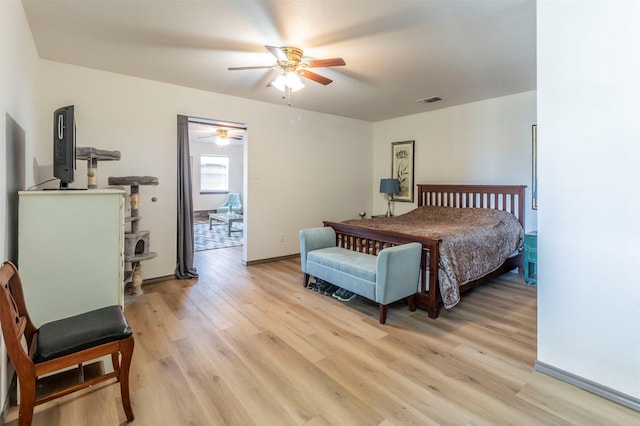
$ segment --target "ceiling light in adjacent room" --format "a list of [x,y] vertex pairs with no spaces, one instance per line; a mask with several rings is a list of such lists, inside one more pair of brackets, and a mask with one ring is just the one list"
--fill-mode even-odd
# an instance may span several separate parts
[[229,130],[220,128],[216,130],[216,144],[219,145],[223,146],[225,145],[229,145],[228,131]]

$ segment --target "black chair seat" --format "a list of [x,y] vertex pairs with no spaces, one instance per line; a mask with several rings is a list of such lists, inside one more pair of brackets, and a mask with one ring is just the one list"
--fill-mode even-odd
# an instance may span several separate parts
[[40,363],[71,354],[97,346],[129,337],[133,333],[120,306],[109,306],[71,317],[44,324],[38,331],[36,352],[33,359],[33,363]]

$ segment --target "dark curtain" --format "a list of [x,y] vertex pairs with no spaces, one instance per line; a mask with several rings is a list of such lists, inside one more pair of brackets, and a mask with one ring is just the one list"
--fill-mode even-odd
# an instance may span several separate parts
[[190,279],[198,277],[197,271],[193,264],[194,256],[193,227],[193,206],[192,195],[191,166],[189,146],[188,127],[188,116],[177,115],[177,141],[178,149],[177,186],[177,256],[176,275],[178,279]]

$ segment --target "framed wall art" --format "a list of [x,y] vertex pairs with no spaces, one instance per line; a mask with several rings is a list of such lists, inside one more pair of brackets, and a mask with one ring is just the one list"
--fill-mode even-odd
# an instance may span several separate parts
[[391,177],[399,180],[400,193],[393,196],[393,201],[406,202],[414,202],[414,145],[415,141],[405,141],[401,142],[392,142],[392,164]]

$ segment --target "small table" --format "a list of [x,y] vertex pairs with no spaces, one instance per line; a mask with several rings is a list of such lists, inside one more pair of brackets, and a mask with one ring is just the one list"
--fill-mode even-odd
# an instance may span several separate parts
[[235,213],[229,212],[231,213],[209,213],[209,228],[211,231],[213,223],[213,219],[224,223],[228,225],[228,235],[230,238],[232,232],[241,232],[243,229],[232,229],[232,224],[235,222],[243,222],[243,215]]

